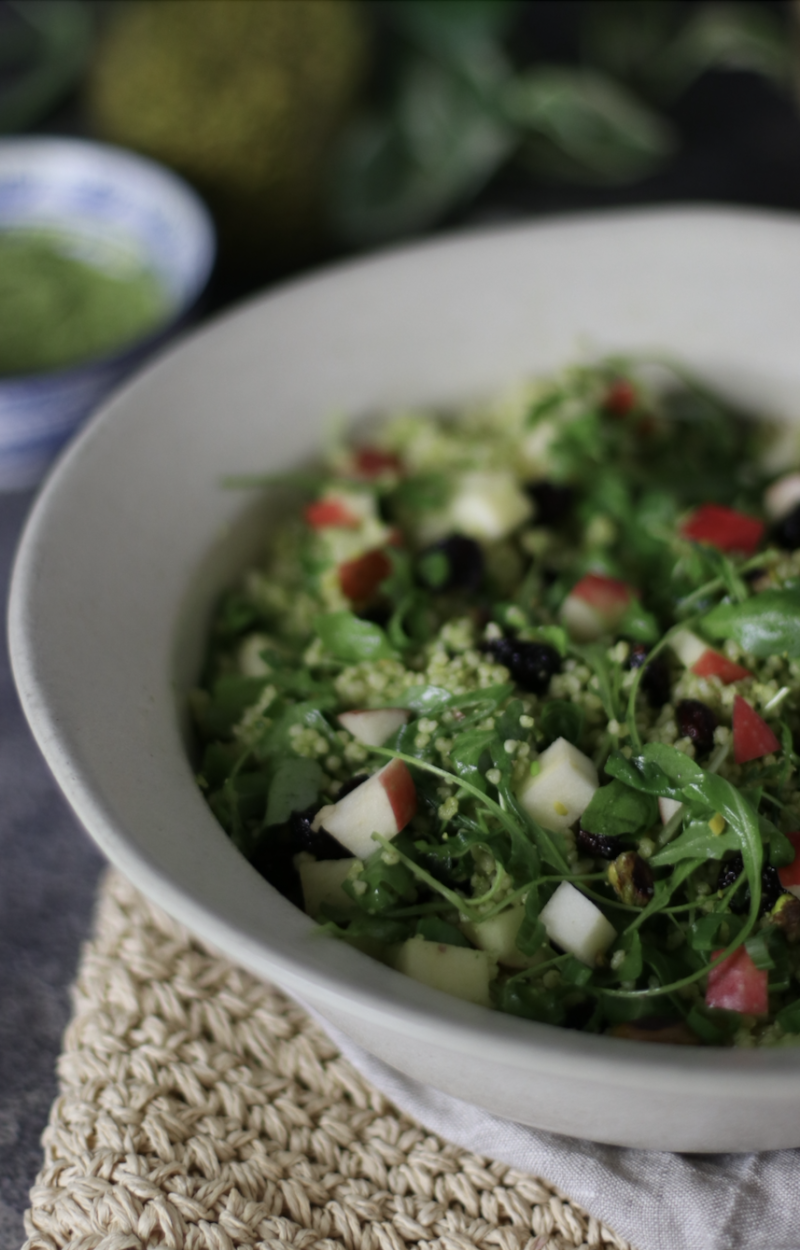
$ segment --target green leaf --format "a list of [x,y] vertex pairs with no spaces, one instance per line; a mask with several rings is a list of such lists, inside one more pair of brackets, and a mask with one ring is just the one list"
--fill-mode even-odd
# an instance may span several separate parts
[[642,177],[656,168],[675,150],[676,142],[669,124],[650,110],[622,86],[599,72],[587,69],[569,69],[543,65],[520,76],[508,87],[505,97],[505,108],[508,119],[526,131],[529,137],[527,155],[536,170],[550,176],[590,182],[623,182]]
[[687,938],[692,949],[699,952],[707,952],[725,946],[740,932],[744,925],[744,919],[727,911],[722,911],[699,917],[688,927]]
[[314,622],[315,630],[327,652],[338,660],[349,663],[393,657],[395,653],[384,631],[376,624],[359,618],[349,611],[338,611],[318,616]]
[[721,603],[701,619],[700,626],[705,634],[715,640],[732,639],[745,650],[759,658],[786,653],[791,659],[800,656],[800,589],[765,590],[742,603]]
[[320,765],[314,760],[298,757],[288,757],[281,760],[270,784],[265,822],[267,827],[284,823],[294,811],[303,811],[316,802],[324,779]]
[[89,6],[76,0],[40,0],[35,4],[21,2],[7,4],[10,20],[4,21],[2,27],[4,81],[0,96],[0,133],[11,133],[27,129],[41,119],[79,81],[91,50],[93,31],[92,15]]
[[662,631],[654,615],[642,606],[637,599],[633,598],[630,602],[622,618],[616,628],[617,633],[636,642],[653,643],[661,637]]
[[556,699],[544,704],[539,721],[539,728],[546,739],[551,743],[561,736],[574,745],[578,745],[582,735],[585,716],[582,708],[576,704],[569,701]]
[[688,824],[680,836],[663,849],[652,856],[650,862],[652,866],[657,868],[674,864],[686,859],[721,859],[726,852],[739,850],[740,842],[735,832],[727,831],[715,836],[709,827],[707,820],[698,820]]
[[643,956],[640,936],[638,930],[629,930],[622,934],[614,946],[614,951],[622,950],[625,954],[624,960],[614,970],[615,974],[620,981],[636,981],[643,971]]
[[386,8],[396,25],[421,48],[434,55],[457,61],[467,50],[472,51],[483,43],[492,45],[507,32],[519,7],[519,0],[396,0]]
[[644,793],[657,797],[680,799],[682,795],[682,787],[661,768],[658,763],[639,755],[628,759],[618,751],[613,751],[605,765],[605,772],[623,782],[629,787],[640,790]]
[[597,790],[581,817],[581,826],[589,832],[609,836],[634,835],[651,827],[658,818],[658,804],[656,798],[641,791],[630,788],[617,778]]
[[342,140],[332,191],[333,222],[343,239],[358,244],[374,243],[429,227],[444,213],[474,197],[506,159],[516,144],[513,128],[492,114],[471,85],[433,63],[420,59],[408,63],[399,93],[390,115],[365,117],[353,123]]
[[417,922],[416,933],[428,941],[469,948],[470,944],[459,929],[437,917],[433,916],[422,918]]
[[687,1025],[701,1040],[711,1045],[724,1045],[739,1028],[741,1021],[739,1013],[707,1008],[700,1004],[695,1004],[686,1018]]
[[651,66],[651,75],[663,96],[675,97],[704,73],[712,69],[723,70],[750,71],[784,84],[790,77],[792,70],[791,40],[787,22],[760,5],[739,2],[700,5],[675,39],[664,47],[662,54]]
[[800,998],[794,1002],[787,1005],[778,1012],[776,1017],[776,1021],[787,1033],[796,1034],[800,1033]]

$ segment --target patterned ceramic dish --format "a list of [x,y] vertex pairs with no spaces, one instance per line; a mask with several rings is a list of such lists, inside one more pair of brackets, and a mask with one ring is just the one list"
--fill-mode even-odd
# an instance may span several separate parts
[[697,1151],[761,1149],[800,1145],[800,1053],[672,1047],[576,1033],[491,1012],[421,985],[324,936],[250,867],[216,823],[195,783],[182,725],[188,686],[198,670],[212,599],[252,559],[264,530],[264,507],[220,486],[226,472],[284,469],[314,453],[332,411],[360,416],[406,405],[464,400],[590,354],[667,351],[725,393],[761,412],[791,418],[800,415],[800,362],[795,339],[800,313],[800,223],[769,214],[701,209],[612,214],[446,240],[343,267],[275,292],[199,332],[115,397],[88,426],[51,478],[29,522],[13,581],[10,624],[13,664],[22,700],[39,743],[72,805],[100,846],[144,892],[232,957],[301,998],[368,1051],[421,1081],[506,1117],[562,1133],[640,1147]]
[[79,246],[84,256],[101,270],[122,255],[152,272],[167,295],[161,322],[142,339],[114,353],[73,368],[38,374],[0,378],[0,490],[20,489],[34,484],[82,419],[175,326],[195,302],[210,274],[215,252],[214,230],[209,214],[197,196],[179,178],[153,162],[118,149],[85,141],[40,138],[3,140],[0,144],[0,231],[18,228],[48,232]]

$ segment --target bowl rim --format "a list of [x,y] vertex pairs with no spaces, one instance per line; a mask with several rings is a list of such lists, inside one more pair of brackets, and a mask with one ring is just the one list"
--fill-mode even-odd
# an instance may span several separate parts
[[[29,386],[34,383],[55,385],[103,369],[116,370],[134,362],[139,354],[145,353],[183,322],[209,282],[216,261],[217,249],[217,234],[212,214],[202,198],[186,179],[165,165],[149,157],[118,145],[96,140],[55,135],[0,136],[0,181],[3,176],[4,156],[21,154],[42,162],[42,180],[47,178],[46,162],[73,155],[98,161],[98,174],[103,173],[104,164],[111,160],[118,169],[144,173],[178,199],[187,214],[187,227],[196,237],[200,261],[187,272],[187,288],[181,299],[169,305],[162,320],[145,334],[113,352],[93,357],[68,367],[0,376],[0,389],[16,386]],[[114,181],[110,174],[104,173],[110,183]]]
[[745,222],[757,229],[787,226],[800,241],[800,218],[789,213],[690,204],[665,208],[660,206],[568,215],[454,234],[398,246],[355,260],[346,260],[283,283],[220,314],[156,358],[97,412],[55,467],[30,516],[14,563],[9,604],[9,636],[14,676],[26,716],[51,769],[81,821],[107,856],[149,897],[192,929],[262,975],[273,976],[292,993],[341,1006],[385,1024],[388,1017],[405,1036],[419,1042],[440,1040],[445,1029],[449,1048],[478,1057],[490,1050],[510,1065],[571,1076],[581,1060],[581,1075],[592,1081],[623,1080],[629,1088],[648,1088],[653,1081],[686,1099],[694,1088],[728,1093],[734,1074],[753,1083],[745,1097],[768,1091],[777,1098],[792,1080],[800,1087],[800,1055],[790,1049],[742,1050],[680,1047],[586,1034],[492,1012],[444,995],[396,974],[406,987],[393,986],[391,996],[358,985],[353,971],[362,969],[360,953],[347,950],[340,962],[348,975],[323,976],[307,966],[302,953],[288,957],[271,950],[268,963],[254,938],[196,900],[129,841],[113,815],[87,783],[38,682],[36,652],[28,629],[38,554],[56,520],[63,493],[69,494],[71,475],[97,433],[118,418],[132,390],[143,386],[180,354],[200,345],[208,336],[231,331],[254,310],[319,291],[344,276],[392,269],[408,259],[504,241],[524,240],[530,236],[632,222]]

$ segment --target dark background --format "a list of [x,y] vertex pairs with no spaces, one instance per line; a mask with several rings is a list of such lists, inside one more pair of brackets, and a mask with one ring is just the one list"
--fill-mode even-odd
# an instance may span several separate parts
[[[55,1063],[69,1012],[68,987],[74,975],[81,941],[87,936],[101,858],[59,797],[18,710],[5,649],[0,656],[0,1250],[11,1250],[22,1243],[22,1212],[40,1164],[39,1138],[56,1091]],[[711,72],[695,83],[669,113],[683,140],[677,155],[657,173],[627,186],[601,187],[542,185],[509,167],[496,176],[472,203],[445,217],[435,231],[462,229],[509,220],[633,204],[705,202],[763,206],[794,212],[800,210],[800,115],[791,91],[780,90],[750,72]],[[576,62],[584,4],[572,0],[527,3],[515,54],[524,58],[529,49],[548,60]],[[257,268],[233,271],[222,265],[215,274],[199,315],[206,317],[265,283],[265,273]],[[13,553],[32,495],[0,495],[0,586],[5,597]],[[89,129],[79,90],[36,126],[39,133],[85,134]],[[322,260],[345,255],[347,249],[327,245]],[[94,5],[102,23],[107,20],[109,5]],[[764,5],[778,14],[789,13],[785,5]],[[311,260],[295,262],[294,273],[311,264]]]

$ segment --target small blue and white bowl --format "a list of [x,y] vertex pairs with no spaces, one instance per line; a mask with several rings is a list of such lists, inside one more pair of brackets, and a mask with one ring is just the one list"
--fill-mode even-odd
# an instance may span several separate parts
[[88,261],[102,268],[123,256],[150,270],[158,278],[167,297],[162,322],[142,338],[118,351],[68,369],[32,374],[0,377],[0,491],[26,489],[39,481],[56,454],[99,401],[187,316],[209,278],[215,255],[215,234],[210,215],[198,196],[175,174],[147,159],[118,148],[87,141],[55,138],[25,138],[0,141],[0,231],[17,228],[45,230],[68,239]]

